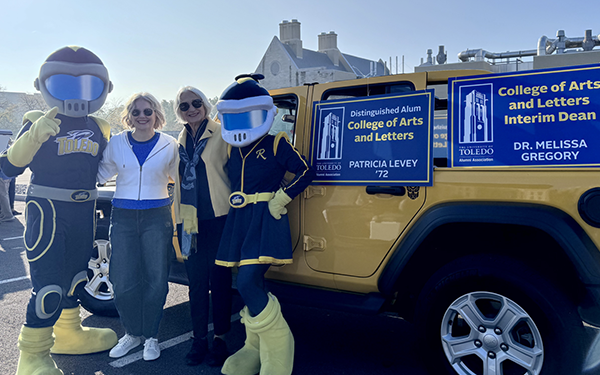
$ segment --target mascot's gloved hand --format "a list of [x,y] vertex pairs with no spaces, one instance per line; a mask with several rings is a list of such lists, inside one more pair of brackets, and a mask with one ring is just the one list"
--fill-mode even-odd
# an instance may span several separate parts
[[269,210],[271,214],[276,220],[280,219],[282,214],[286,214],[288,210],[284,207],[293,200],[281,189],[279,189],[268,203]]
[[60,126],[61,120],[54,118],[58,112],[58,107],[54,107],[43,116],[34,122],[28,131],[23,134],[7,151],[7,156],[10,163],[17,167],[25,167],[30,163],[42,144],[52,136],[56,135],[60,130]]
[[41,144],[48,140],[51,136],[55,136],[59,133],[61,120],[55,118],[58,112],[58,107],[54,107],[43,116],[33,123],[28,132],[31,133],[31,141]]

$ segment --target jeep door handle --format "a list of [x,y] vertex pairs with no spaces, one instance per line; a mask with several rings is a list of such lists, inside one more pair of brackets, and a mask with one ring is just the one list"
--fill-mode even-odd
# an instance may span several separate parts
[[399,196],[402,196],[406,194],[406,190],[405,187],[401,186],[367,186],[366,189],[366,193],[371,195],[380,194],[387,194]]

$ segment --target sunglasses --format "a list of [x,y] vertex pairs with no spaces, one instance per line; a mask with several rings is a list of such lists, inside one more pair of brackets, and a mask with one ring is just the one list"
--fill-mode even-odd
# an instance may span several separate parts
[[[155,112],[150,108],[145,108],[143,111],[144,115],[150,117],[148,116],[153,116],[151,115]],[[138,117],[141,113],[142,112],[138,109],[134,109],[131,113],[132,116],[134,117]]]
[[[194,108],[198,109],[203,106],[203,101],[200,99],[196,99],[192,101],[191,104]],[[181,104],[180,102],[179,108],[182,112],[186,112],[190,107],[190,104],[186,102],[182,102]]]

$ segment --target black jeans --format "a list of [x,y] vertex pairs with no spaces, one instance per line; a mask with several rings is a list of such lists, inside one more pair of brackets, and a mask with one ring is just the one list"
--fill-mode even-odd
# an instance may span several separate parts
[[201,220],[198,225],[197,244],[198,250],[187,258],[185,264],[189,282],[189,297],[194,338],[204,338],[208,332],[209,306],[209,298],[212,299],[212,315],[215,335],[222,335],[228,332],[231,327],[232,296],[231,291],[232,279],[231,268],[215,265],[215,259],[225,222],[227,216],[223,216],[210,220]]

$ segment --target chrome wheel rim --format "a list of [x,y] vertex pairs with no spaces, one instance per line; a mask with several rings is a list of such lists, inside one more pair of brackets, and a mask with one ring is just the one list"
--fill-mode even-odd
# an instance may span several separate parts
[[109,272],[111,249],[109,240],[95,240],[94,245],[98,255],[96,258],[92,257],[88,263],[88,281],[84,288],[86,292],[96,299],[103,301],[112,300],[114,296],[113,293],[113,287],[109,279]]
[[478,291],[461,296],[452,303],[445,312],[441,326],[441,339],[446,358],[459,375],[496,375],[519,374],[537,375],[541,372],[544,351],[541,335],[531,316],[515,302],[501,295],[492,292]]

